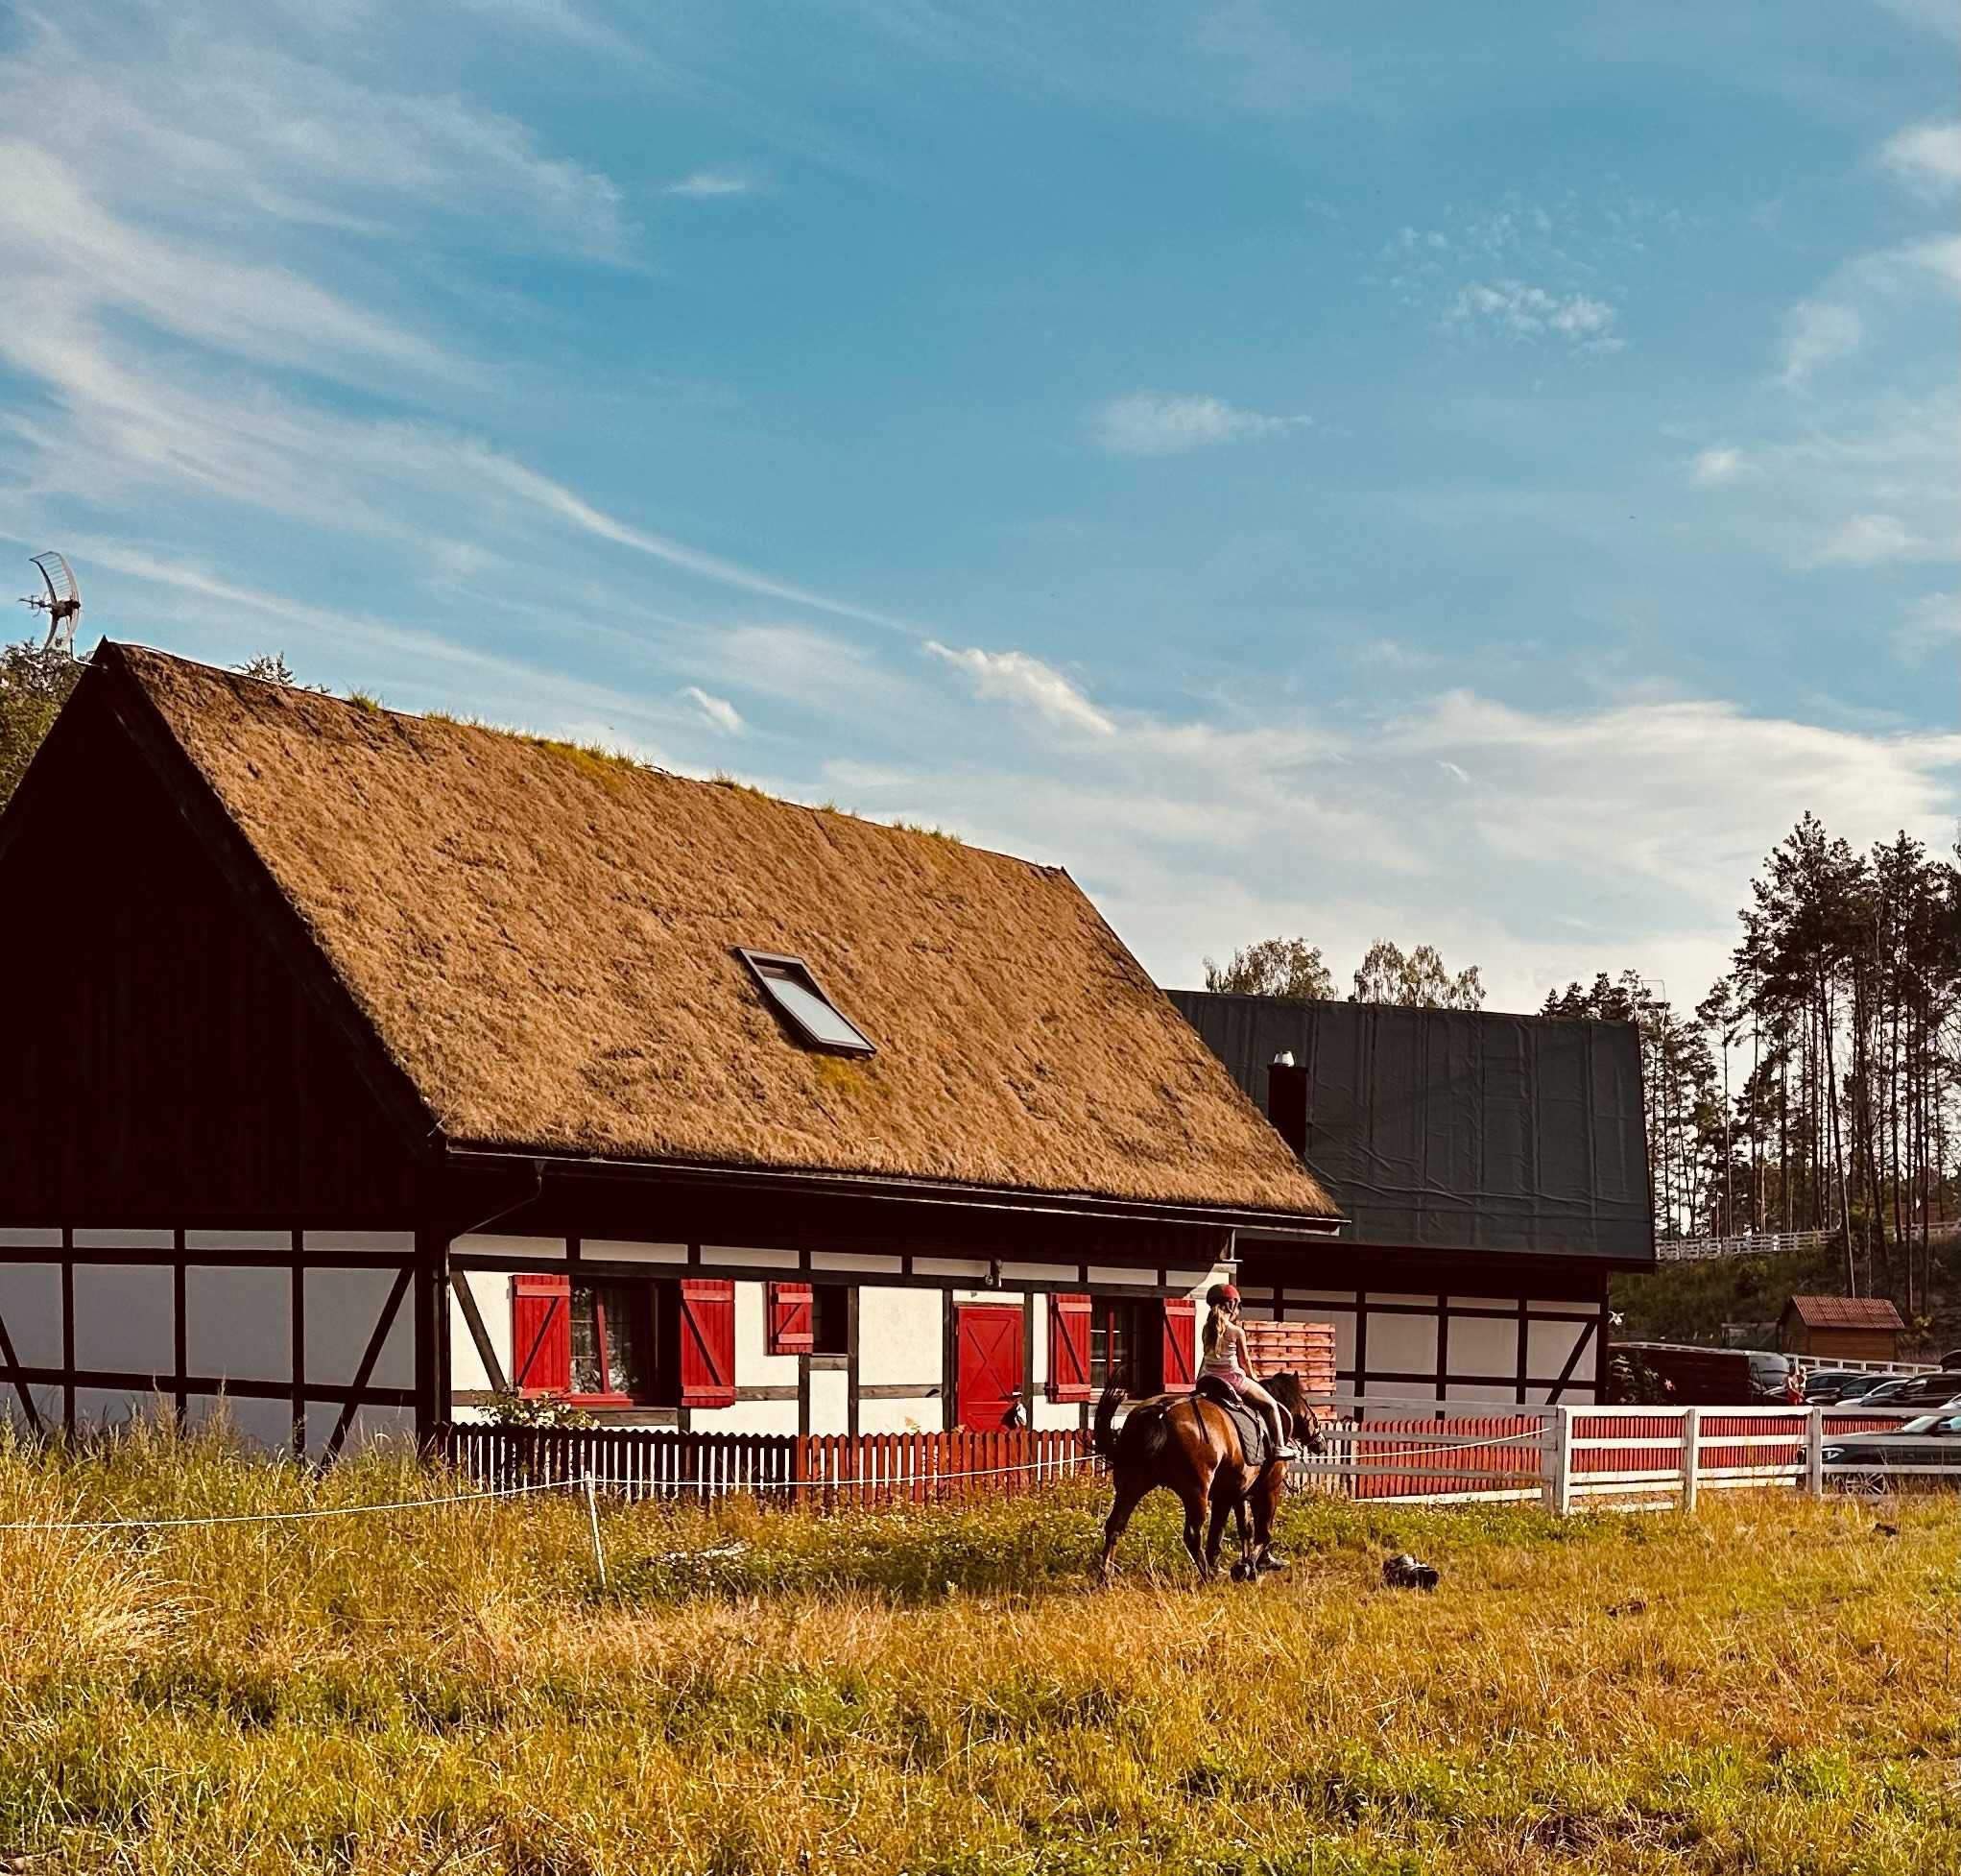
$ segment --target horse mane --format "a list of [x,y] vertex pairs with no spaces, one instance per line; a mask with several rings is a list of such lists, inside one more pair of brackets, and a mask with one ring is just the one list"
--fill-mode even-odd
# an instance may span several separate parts
[[1296,1436],[1305,1441],[1312,1452],[1321,1450],[1319,1416],[1307,1398],[1305,1388],[1299,1375],[1291,1371],[1260,1377],[1261,1383],[1292,1418]]

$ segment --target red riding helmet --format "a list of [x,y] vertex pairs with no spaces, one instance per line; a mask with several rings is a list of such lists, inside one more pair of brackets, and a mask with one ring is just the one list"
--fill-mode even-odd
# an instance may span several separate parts
[[1217,1306],[1230,1303],[1237,1304],[1240,1300],[1240,1292],[1232,1283],[1223,1283],[1212,1286],[1208,1290],[1207,1298],[1208,1305]]

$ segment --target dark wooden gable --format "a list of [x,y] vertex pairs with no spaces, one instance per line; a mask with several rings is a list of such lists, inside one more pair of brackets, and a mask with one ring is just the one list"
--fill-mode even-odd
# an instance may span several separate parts
[[0,823],[0,1026],[6,1036],[0,1092],[0,1225],[264,1226],[406,1229],[414,1227],[418,1166],[430,1126],[295,917],[126,677],[113,667],[88,671]]

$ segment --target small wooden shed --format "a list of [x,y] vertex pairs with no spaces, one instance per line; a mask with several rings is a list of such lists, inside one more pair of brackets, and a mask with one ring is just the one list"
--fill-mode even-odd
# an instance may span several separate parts
[[1780,1321],[1780,1343],[1786,1352],[1838,1359],[1864,1360],[1897,1360],[1900,1335],[1905,1325],[1892,1301],[1888,1298],[1794,1294],[1788,1299]]

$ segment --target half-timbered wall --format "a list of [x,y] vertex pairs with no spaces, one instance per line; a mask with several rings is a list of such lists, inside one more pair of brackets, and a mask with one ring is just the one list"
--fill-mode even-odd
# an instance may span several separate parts
[[1605,1298],[1532,1296],[1422,1289],[1378,1290],[1248,1287],[1245,1306],[1249,1316],[1330,1323],[1334,1328],[1337,1387],[1363,1396],[1520,1405],[1592,1404],[1597,1398]]
[[161,1412],[195,1430],[220,1416],[253,1444],[322,1456],[414,1431],[415,1339],[409,1297],[415,1250],[412,1233],[125,1227],[0,1228],[0,1407],[20,1431],[88,1432]]
[[[734,1284],[735,1402],[717,1408],[653,1407],[604,1410],[606,1418],[726,1431],[841,1433],[934,1430],[956,1424],[956,1312],[969,1306],[1019,1312],[1022,1411],[1036,1428],[1073,1428],[1086,1424],[1088,1404],[1050,1400],[1049,1297],[1058,1292],[1152,1299],[1202,1295],[1227,1269],[951,1258],[914,1253],[652,1243],[483,1234],[458,1239],[451,1247],[450,1341],[454,1409],[464,1419],[485,1412],[488,1393],[510,1390],[522,1353],[514,1349],[514,1286],[522,1270],[573,1271],[592,1279],[719,1277]],[[849,1293],[851,1325],[845,1353],[771,1354],[766,1334],[769,1284],[786,1279],[839,1286]]]

